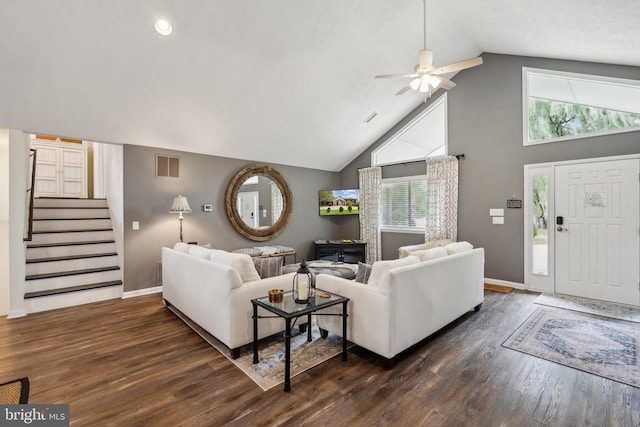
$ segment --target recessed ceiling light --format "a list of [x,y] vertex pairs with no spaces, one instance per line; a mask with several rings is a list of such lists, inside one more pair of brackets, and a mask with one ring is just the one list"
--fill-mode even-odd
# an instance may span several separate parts
[[154,25],[155,30],[161,35],[166,36],[167,36],[171,34],[173,30],[172,26],[169,21],[168,21],[164,19],[157,19]]

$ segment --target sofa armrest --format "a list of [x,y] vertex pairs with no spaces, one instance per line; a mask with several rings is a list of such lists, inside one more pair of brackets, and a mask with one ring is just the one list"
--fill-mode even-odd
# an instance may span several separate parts
[[[389,310],[390,302],[389,297],[384,295],[375,287],[334,276],[320,273],[316,278],[316,288],[343,296],[350,299],[348,304],[347,339],[378,354],[384,355],[388,354],[388,346],[390,330],[390,314]],[[318,326],[342,337],[342,322],[339,316],[327,316],[317,315]],[[327,309],[326,313],[341,313],[342,308],[337,306]]]

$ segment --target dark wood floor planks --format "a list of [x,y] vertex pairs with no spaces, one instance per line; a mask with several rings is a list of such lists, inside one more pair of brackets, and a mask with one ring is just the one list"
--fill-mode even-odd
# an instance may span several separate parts
[[284,393],[280,387],[264,392],[222,355],[207,344],[164,306],[159,295],[108,301],[32,315],[14,320],[0,319],[0,382],[28,375],[31,382],[30,403],[70,403],[72,425],[212,426],[217,425],[327,425],[530,426],[640,426],[640,389],[618,383],[501,347],[502,342],[534,311],[536,294],[518,291],[507,294],[485,291],[486,300],[480,312],[466,315],[403,356],[391,370],[384,370],[378,360],[366,351],[358,348],[350,350],[348,363],[335,358],[292,379],[292,393]]

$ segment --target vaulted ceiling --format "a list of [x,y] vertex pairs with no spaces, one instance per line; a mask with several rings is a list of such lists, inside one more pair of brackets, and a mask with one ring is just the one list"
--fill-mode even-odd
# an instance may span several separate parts
[[[394,95],[407,81],[373,79],[374,75],[412,71],[423,43],[423,4],[421,0],[271,0],[267,1],[231,0],[109,0],[0,0],[0,126],[98,141],[142,145],[336,171],[342,168],[424,100],[424,95],[411,91],[401,96]],[[427,0],[427,39],[437,67],[487,52],[640,66],[640,2],[633,0],[603,1],[565,0]],[[162,16],[172,22],[174,33],[164,38],[153,30],[154,21]],[[366,124],[365,120],[376,111],[376,117]]]

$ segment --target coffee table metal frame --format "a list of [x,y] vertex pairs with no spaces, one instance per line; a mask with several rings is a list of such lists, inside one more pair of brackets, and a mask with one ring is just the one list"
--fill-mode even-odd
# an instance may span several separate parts
[[[305,304],[298,304],[293,300],[292,291],[284,292],[283,302],[278,303],[270,302],[267,296],[251,300],[253,307],[253,364],[259,363],[258,352],[258,319],[263,318],[274,318],[279,317],[285,319],[285,330],[284,334],[285,344],[285,372],[284,391],[290,391],[291,387],[290,382],[290,364],[292,319],[293,320],[303,316],[307,316],[307,341],[312,342],[311,319],[311,314],[330,316],[338,316],[342,317],[342,361],[347,361],[347,322],[348,314],[347,305],[349,298],[318,289],[315,298],[310,299],[309,303]],[[342,304],[342,314],[336,313],[317,313],[321,310],[338,304]],[[275,314],[275,316],[258,316],[258,307],[261,307],[270,312]],[[322,298],[318,294],[328,294],[329,298]]]

